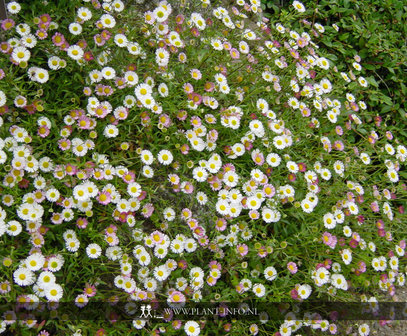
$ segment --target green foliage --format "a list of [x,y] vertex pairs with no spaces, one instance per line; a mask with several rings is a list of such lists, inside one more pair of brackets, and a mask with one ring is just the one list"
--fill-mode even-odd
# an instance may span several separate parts
[[[406,99],[407,91],[406,81],[407,71],[407,27],[404,23],[407,19],[407,6],[405,2],[396,0],[383,1],[379,0],[368,1],[346,0],[336,0],[308,1],[303,2],[307,9],[305,19],[312,23],[318,22],[324,25],[326,30],[319,38],[319,46],[340,58],[339,63],[345,61],[352,62],[354,56],[359,55],[363,60],[361,64],[365,71],[364,75],[373,87],[368,104],[373,109],[383,117],[389,124],[397,126],[403,125],[406,121],[407,105]],[[286,11],[291,5],[291,1],[269,0],[263,0],[262,4],[267,16]],[[407,134],[402,128],[396,126],[395,131],[405,138]],[[339,28],[338,32],[331,26],[335,23]]]
[[[397,123],[405,118],[403,70],[405,60],[402,27],[397,23],[389,39],[385,20],[404,20],[404,7],[398,17],[388,3],[382,12],[377,1],[365,6],[355,2],[308,1],[308,12],[300,2],[268,1],[264,7],[276,14],[269,21],[261,17],[255,0],[236,0],[234,8],[219,0],[162,1],[155,9],[152,1],[103,1],[69,0],[57,1],[27,0],[7,5],[13,21],[1,22],[0,57],[0,295],[6,302],[61,302],[60,309],[41,317],[41,306],[16,321],[12,312],[0,313],[0,334],[53,335],[165,335],[270,335],[278,330],[284,336],[303,327],[312,332],[336,333],[337,324],[319,321],[307,313],[281,305],[286,321],[278,321],[271,310],[251,320],[189,315],[186,322],[175,310],[171,320],[140,320],[146,303],[195,304],[228,302],[272,306],[282,302],[379,300],[405,284],[406,254],[407,148],[392,134],[404,132]],[[127,306],[125,314],[115,317],[106,309],[93,309],[106,323],[73,315],[69,308],[89,308],[105,302]],[[368,15],[378,12],[375,23]],[[200,324],[191,320],[208,319]]]

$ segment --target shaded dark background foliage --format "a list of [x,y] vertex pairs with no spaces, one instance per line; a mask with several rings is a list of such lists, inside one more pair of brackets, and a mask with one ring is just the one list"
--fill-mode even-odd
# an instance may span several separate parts
[[[302,2],[308,10],[304,14],[304,18],[313,23],[317,22],[325,26],[326,31],[317,40],[319,45],[330,53],[335,55],[340,61],[335,63],[352,62],[353,56],[358,55],[362,58],[361,64],[364,69],[363,75],[367,78],[375,77],[370,83],[373,91],[367,103],[370,109],[380,115],[390,128],[403,140],[407,140],[407,80],[407,24],[407,1],[401,0],[304,0]],[[262,0],[262,6],[266,16],[275,18],[288,11],[293,1],[283,0]],[[331,25],[336,23],[340,29],[338,33]]]

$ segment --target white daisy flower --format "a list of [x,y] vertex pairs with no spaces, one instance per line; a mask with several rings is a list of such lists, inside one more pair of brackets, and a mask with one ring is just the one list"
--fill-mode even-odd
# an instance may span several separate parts
[[156,245],[154,249],[154,254],[157,258],[161,259],[165,258],[168,253],[168,249],[165,247],[159,246],[161,245]]
[[199,204],[201,205],[205,205],[207,203],[208,199],[207,195],[203,192],[197,192],[196,198]]
[[5,232],[9,235],[12,236],[16,236],[20,234],[22,231],[22,226],[18,221],[14,220],[11,221],[6,224],[5,228]]
[[0,107],[4,106],[6,103],[7,99],[5,94],[1,89],[0,92]]
[[323,216],[323,218],[324,226],[328,229],[333,229],[336,225],[336,220],[333,214],[332,213],[328,213]]
[[233,171],[229,171],[225,173],[223,177],[223,182],[228,186],[232,188],[236,186],[238,183],[239,179],[239,175],[237,174]]
[[307,213],[311,213],[314,209],[314,205],[307,199],[303,199],[305,200],[302,200],[300,204],[303,211]]
[[144,167],[143,165],[142,173],[145,177],[150,178],[152,178],[154,175],[154,171],[151,166],[147,165],[145,165]]
[[31,54],[29,50],[22,46],[20,46],[14,48],[11,55],[12,59],[18,63],[25,62],[27,62],[30,58]]
[[270,266],[264,269],[264,275],[267,281],[272,281],[277,277],[277,273],[276,269],[272,266]]
[[116,70],[111,67],[105,67],[100,71],[102,72],[102,76],[106,79],[112,79],[116,77]]
[[161,83],[158,87],[158,91],[161,96],[163,97],[167,97],[168,95],[168,87],[165,83]]
[[49,258],[48,263],[48,270],[52,272],[56,272],[60,270],[62,267],[64,263],[64,260],[62,256],[60,255],[56,255],[58,256],[53,256]]
[[13,276],[14,282],[20,286],[27,286],[32,285],[35,281],[35,276],[34,272],[33,272],[27,268],[18,267],[13,273]]
[[183,242],[179,240],[175,239],[171,242],[170,247],[171,251],[174,253],[179,254],[183,252],[184,250],[184,242]]
[[21,10],[21,6],[18,2],[14,1],[7,3],[7,11],[11,14],[17,14]]
[[56,302],[60,300],[63,296],[63,290],[61,286],[57,284],[54,283],[46,288],[45,291],[45,295],[48,301]]
[[106,126],[103,132],[104,136],[108,138],[114,138],[118,136],[119,132],[117,126],[111,124]]
[[390,169],[387,171],[387,175],[390,181],[394,183],[395,183],[399,181],[399,177],[397,171],[394,169]]
[[167,150],[162,150],[157,154],[157,158],[160,163],[164,165],[168,165],[172,163],[173,159],[173,156],[171,152]]
[[265,295],[266,289],[264,285],[262,284],[255,284],[252,288],[253,293],[258,297],[263,297]]
[[142,84],[137,85],[135,89],[135,93],[138,99],[141,100],[145,97],[151,96],[152,92],[152,87],[149,85],[144,83],[140,83]]
[[277,167],[279,166],[281,162],[281,158],[278,154],[274,153],[269,153],[266,158],[266,163],[272,167]]
[[364,323],[360,325],[358,329],[359,333],[360,336],[368,336],[370,333],[370,328],[368,324]]
[[80,7],[77,11],[77,16],[83,21],[87,21],[91,19],[92,17],[92,12],[86,7]]
[[93,259],[97,259],[101,255],[102,251],[101,247],[97,244],[93,243],[91,244],[89,244],[86,249],[86,252],[89,258]]
[[184,248],[187,252],[191,253],[195,251],[197,247],[197,245],[196,241],[192,238],[189,238],[185,240],[184,244]]
[[297,290],[297,292],[300,298],[304,300],[308,298],[310,295],[312,291],[311,287],[307,284],[303,284],[305,285],[300,285]]
[[194,321],[187,321],[184,326],[184,329],[187,335],[190,336],[196,336],[200,334],[200,327],[198,323]]
[[79,240],[75,238],[68,238],[65,242],[66,249],[70,252],[75,252],[79,250],[80,244]]
[[192,172],[193,177],[196,181],[201,182],[207,181],[206,180],[208,176],[208,172],[204,168],[200,167],[195,167]]
[[168,11],[168,6],[166,9],[166,6],[160,6],[154,9],[156,10],[153,11],[153,15],[155,18],[157,22],[162,22],[166,21],[170,14],[170,11]]
[[114,11],[118,12],[122,12],[123,11],[125,7],[124,8],[124,3],[120,0],[114,0],[111,5],[114,10]]
[[325,28],[320,24],[319,23],[315,23],[314,26],[317,30],[321,33],[325,32]]
[[168,277],[170,274],[169,270],[168,269],[165,265],[160,265],[162,266],[155,267],[153,273],[156,280],[157,278],[157,281],[165,281]]
[[40,273],[37,280],[37,284],[40,288],[44,289],[51,285],[55,283],[56,279],[55,275],[52,272],[48,271],[44,271]]
[[32,48],[36,46],[37,42],[37,40],[35,36],[31,34],[25,34],[21,39],[21,43],[27,48]]
[[34,253],[25,259],[25,263],[30,270],[33,271],[37,271],[42,268],[45,262],[45,257],[40,253]]
[[160,66],[165,66],[168,64],[170,56],[169,52],[163,48],[158,48],[156,51],[156,63]]
[[139,197],[142,191],[141,185],[136,182],[132,182],[128,184],[127,189],[128,194],[133,197]]
[[345,249],[340,252],[342,257],[342,259],[345,265],[349,265],[351,263],[352,259],[352,251],[349,249]]
[[82,27],[79,23],[75,22],[71,23],[68,27],[70,33],[74,35],[80,35],[82,32]]
[[217,39],[212,39],[211,44],[214,49],[218,51],[223,50],[223,45],[221,40]]
[[67,50],[67,52],[68,56],[74,60],[79,60],[83,58],[84,52],[82,48],[77,45],[71,45]]
[[128,42],[127,44],[127,48],[128,52],[132,55],[140,55],[141,53],[141,49],[140,45],[136,42]]
[[326,70],[329,69],[329,62],[326,58],[322,57],[321,57],[317,59],[317,65],[321,68]]
[[100,21],[103,27],[106,28],[112,28],[116,25],[116,21],[114,17],[109,14],[103,14],[100,19]]
[[176,213],[175,212],[172,208],[168,207],[163,210],[163,212],[164,218],[168,221],[173,221],[175,218]]

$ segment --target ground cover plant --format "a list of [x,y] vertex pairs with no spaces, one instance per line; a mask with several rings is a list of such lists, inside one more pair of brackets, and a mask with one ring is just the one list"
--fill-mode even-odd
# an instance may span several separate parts
[[[372,88],[378,89],[375,94],[370,95],[369,106],[375,109],[382,118],[387,119],[389,126],[406,122],[406,99],[407,89],[405,84],[407,56],[407,27],[403,23],[407,18],[407,7],[403,2],[394,0],[384,1],[368,1],[340,0],[338,1],[303,1],[308,10],[304,13],[306,19],[311,22],[321,22],[326,28],[325,33],[315,37],[320,47],[334,54],[339,59],[335,62],[341,63],[347,59],[351,59],[357,54],[362,57],[366,76],[376,78]],[[270,0],[263,0],[262,5],[265,15],[274,16],[285,10],[292,4],[288,1]],[[407,136],[403,128],[395,127],[394,131],[403,139]]]
[[[269,19],[262,16],[258,0],[238,0],[230,4],[213,1],[163,1],[156,3],[75,0],[52,2],[8,2],[9,18],[1,21],[0,64],[0,145],[1,203],[0,217],[1,267],[0,290],[2,302],[14,303],[1,315],[0,331],[24,335],[116,335],[137,334],[236,335],[243,334],[286,335],[307,333],[341,334],[334,316],[290,306],[278,306],[282,319],[276,319],[268,306],[276,302],[363,302],[374,314],[384,294],[392,298],[405,283],[406,267],[405,252],[406,146],[395,137],[394,126],[368,104],[377,91],[375,77],[365,75],[360,54],[344,60],[317,44],[327,29],[338,29],[307,20],[304,4],[294,0],[289,10]],[[204,304],[228,306],[261,307],[259,316],[181,316],[174,310],[166,310],[160,318],[142,318],[146,308],[164,302],[170,307]],[[93,311],[104,318],[75,319],[70,310],[80,314],[81,309],[108,302]],[[405,309],[377,316],[383,325],[403,315]],[[367,336],[371,330],[368,323],[355,323],[358,334]]]

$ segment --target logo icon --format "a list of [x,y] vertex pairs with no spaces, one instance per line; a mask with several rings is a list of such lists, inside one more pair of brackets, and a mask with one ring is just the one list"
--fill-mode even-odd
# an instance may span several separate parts
[[141,307],[141,311],[140,318],[149,318],[153,317],[151,313],[151,305],[147,304],[149,305],[142,305]]
[[161,319],[164,317],[155,314],[155,310],[154,312],[154,316],[152,313],[152,308],[150,304],[146,305],[141,305],[140,310],[141,308],[141,312],[140,317],[141,319],[156,318]]

